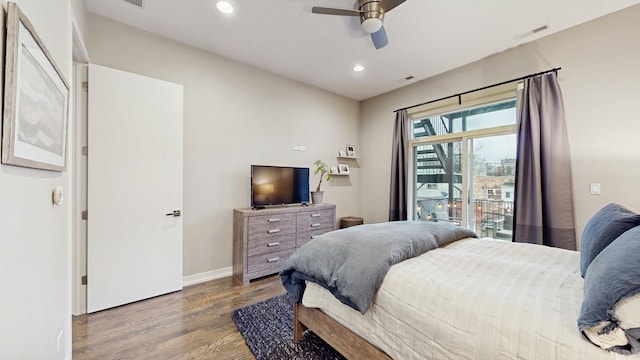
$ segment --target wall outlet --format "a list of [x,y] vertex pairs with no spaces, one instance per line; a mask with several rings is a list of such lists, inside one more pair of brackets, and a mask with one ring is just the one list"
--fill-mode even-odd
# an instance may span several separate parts
[[601,187],[600,183],[590,183],[590,194],[595,195],[600,195],[601,191]]
[[304,151],[306,150],[306,146],[302,145],[294,145],[293,148],[294,151]]

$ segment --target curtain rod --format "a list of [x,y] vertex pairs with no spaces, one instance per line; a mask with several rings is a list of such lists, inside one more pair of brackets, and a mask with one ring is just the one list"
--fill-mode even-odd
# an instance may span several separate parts
[[451,98],[458,97],[459,99],[459,104],[461,104],[461,96],[471,93],[483,90],[517,81],[518,81],[545,74],[552,72],[556,73],[563,68],[559,67],[540,72],[531,74],[510,80],[479,88],[452,95],[437,99],[406,107],[395,110],[394,112],[410,109],[416,107],[421,106],[440,101],[446,100]]

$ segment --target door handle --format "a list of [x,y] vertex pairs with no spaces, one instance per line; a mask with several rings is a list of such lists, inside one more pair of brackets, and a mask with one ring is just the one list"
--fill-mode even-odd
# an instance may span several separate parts
[[174,210],[170,213],[167,213],[166,216],[180,217],[181,215],[181,211],[179,210]]

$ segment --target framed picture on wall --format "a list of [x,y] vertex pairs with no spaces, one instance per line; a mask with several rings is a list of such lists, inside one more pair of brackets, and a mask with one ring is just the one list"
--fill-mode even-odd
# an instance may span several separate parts
[[338,164],[338,170],[340,174],[348,174],[350,173],[349,166],[346,164]]
[[347,156],[350,157],[356,157],[355,145],[347,145],[346,149],[347,151]]
[[58,171],[64,171],[66,164],[66,151],[69,102],[69,86],[44,44],[27,18],[15,3],[9,1],[7,12],[7,30],[2,143],[2,163],[19,166]]

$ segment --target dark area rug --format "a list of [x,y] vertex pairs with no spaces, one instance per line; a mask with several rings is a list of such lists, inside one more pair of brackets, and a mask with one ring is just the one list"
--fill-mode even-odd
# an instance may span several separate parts
[[341,360],[345,358],[334,350],[321,339],[310,331],[306,331],[298,343],[293,343],[293,333],[294,303],[289,295],[285,294],[235,311],[231,314],[235,323],[257,360],[290,360],[294,359],[301,360],[323,360],[330,359]]

